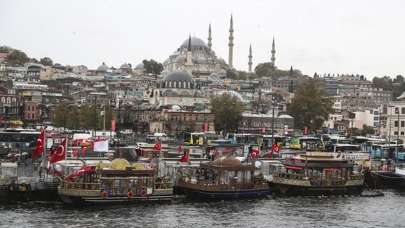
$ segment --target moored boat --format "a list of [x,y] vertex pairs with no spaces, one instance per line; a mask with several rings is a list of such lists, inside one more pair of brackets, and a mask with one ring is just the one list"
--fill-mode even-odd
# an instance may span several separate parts
[[143,163],[135,163],[131,165],[124,159],[116,159],[112,162],[110,167],[92,167],[86,166],[74,173],[70,175],[63,180],[58,188],[58,192],[61,199],[64,203],[73,205],[92,204],[97,205],[120,204],[127,204],[160,201],[171,201],[173,197],[173,185],[165,179],[157,177],[157,170],[148,166],[150,165]]
[[214,161],[206,163],[201,163],[199,167],[190,167],[179,170],[176,185],[176,190],[183,193],[191,199],[202,200],[229,200],[247,198],[256,198],[265,197],[270,194],[270,189],[268,183],[264,178],[259,167],[260,162],[242,162],[238,159],[234,157],[228,157],[224,158],[220,158]]
[[304,154],[300,155],[284,160],[284,169],[273,174],[273,179],[271,183],[272,189],[275,193],[283,195],[300,195],[307,196],[330,195],[360,195],[363,189],[364,179],[362,174],[353,171],[354,164],[350,161],[343,158],[338,153],[318,152],[307,152]]

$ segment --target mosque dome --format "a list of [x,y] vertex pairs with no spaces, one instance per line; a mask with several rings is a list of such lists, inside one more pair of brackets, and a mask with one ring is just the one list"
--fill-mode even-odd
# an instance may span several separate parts
[[[207,46],[203,40],[197,37],[191,37],[191,44],[192,48],[197,47],[205,47],[209,48]],[[188,38],[182,43],[181,48],[187,48],[188,46],[189,39]]]
[[97,69],[97,71],[104,72],[108,71],[109,69],[109,68],[103,61],[102,65],[100,65]]
[[131,67],[129,63],[125,63],[121,65],[120,68],[121,69],[131,69]]
[[191,82],[193,81],[192,77],[189,73],[181,71],[175,71],[170,73],[163,78],[163,81],[186,81]]
[[135,69],[139,70],[143,70],[144,69],[144,65],[142,62],[140,63],[137,65],[136,65]]

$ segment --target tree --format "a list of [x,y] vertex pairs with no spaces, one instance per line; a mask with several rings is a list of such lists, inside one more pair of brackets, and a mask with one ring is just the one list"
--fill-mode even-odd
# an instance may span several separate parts
[[51,58],[47,57],[44,57],[40,59],[40,63],[45,66],[53,66],[53,62]]
[[363,129],[361,131],[361,135],[365,136],[367,135],[371,135],[375,134],[375,130],[372,126],[364,125],[363,124]]
[[332,111],[332,105],[333,103],[331,99],[326,97],[326,93],[319,84],[317,80],[310,78],[298,86],[296,91],[295,96],[292,100],[291,104],[288,105],[288,113],[294,117],[294,121],[296,128],[301,129],[308,127],[310,131],[315,131],[321,128],[324,122]]
[[146,73],[149,73],[157,75],[161,73],[163,69],[163,65],[160,63],[159,63],[152,59],[148,61],[149,60],[145,60],[147,59],[143,60],[144,68]]
[[6,60],[10,65],[17,66],[21,66],[28,62],[30,59],[25,53],[19,50],[14,50],[7,56]]
[[0,46],[0,53],[10,53],[13,49],[11,47],[5,46]]
[[239,123],[242,118],[242,113],[244,110],[244,104],[240,101],[239,101],[237,97],[228,94],[224,94],[221,96],[215,96],[211,97],[211,101],[212,111],[215,115],[215,127],[217,131],[223,131],[225,135],[228,132],[236,132],[238,128]]
[[293,70],[292,65],[289,70],[283,70],[275,68],[270,62],[264,62],[266,63],[261,63],[256,66],[255,68],[255,72],[257,76],[262,77],[277,77],[290,76],[295,77],[302,76],[302,74],[300,70],[294,69]]
[[69,116],[70,117],[68,112],[67,105],[64,103],[60,103],[56,108],[53,117],[53,125],[57,127],[66,127]]

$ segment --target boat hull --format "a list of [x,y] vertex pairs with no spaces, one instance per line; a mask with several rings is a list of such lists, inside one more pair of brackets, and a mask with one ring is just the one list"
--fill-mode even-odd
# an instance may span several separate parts
[[171,202],[173,198],[173,195],[163,195],[155,196],[135,197],[127,198],[129,197],[118,197],[118,196],[102,198],[103,197],[94,197],[63,195],[59,195],[63,203],[75,206],[86,205],[118,205],[137,204],[157,202]]
[[189,199],[202,200],[232,200],[245,199],[262,198],[267,196],[271,194],[271,193],[270,189],[261,189],[249,190],[227,191],[206,191],[188,188],[182,187],[176,187],[176,191],[185,194]]
[[371,171],[373,172],[369,172],[366,176],[369,187],[378,188],[392,188],[401,190],[405,190],[405,176],[391,172]]
[[322,196],[345,195],[360,195],[364,188],[362,185],[356,186],[349,186],[327,187],[322,187],[304,186],[300,186],[281,184],[272,184],[271,186],[273,191],[275,195],[294,196]]
[[0,186],[0,202],[10,202],[8,203],[17,202],[42,201],[60,201],[56,186],[48,186],[44,188],[38,189],[27,188],[27,185],[21,185],[23,186],[15,185],[11,186],[9,185]]

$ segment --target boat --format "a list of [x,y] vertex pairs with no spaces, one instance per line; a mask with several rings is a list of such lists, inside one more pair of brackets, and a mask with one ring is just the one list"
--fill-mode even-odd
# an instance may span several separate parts
[[130,164],[126,159],[115,159],[107,166],[101,163],[95,167],[91,166],[84,166],[80,169],[63,178],[58,188],[58,193],[61,199],[66,204],[75,205],[100,205],[123,204],[133,204],[151,202],[170,202],[173,198],[173,184],[163,177],[157,177],[157,170],[146,163],[136,163]]
[[234,157],[225,157],[225,156],[210,162],[202,163],[197,167],[189,167],[181,169],[178,172],[175,186],[176,192],[185,194],[189,199],[206,201],[207,200],[229,200],[266,197],[271,193],[268,183],[260,171],[260,161],[241,162],[241,159]]
[[277,172],[273,173],[273,178],[270,184],[274,193],[281,195],[294,195],[311,196],[334,195],[360,195],[363,189],[364,179],[363,175],[354,171],[354,163],[346,159],[340,153],[316,152],[306,152],[305,154],[301,154],[287,159],[283,162],[284,168]]
[[57,193],[58,179],[53,176],[46,173],[38,173],[38,169],[32,163],[12,162],[1,162],[0,167],[1,176],[0,177],[0,202],[6,202],[10,203],[15,202],[42,201],[57,201],[59,198]]
[[392,188],[396,189],[405,190],[405,169],[400,166],[395,166],[394,162],[390,160],[382,159],[381,163],[378,169],[369,171],[365,174],[367,177],[367,183],[370,187],[377,188]]

